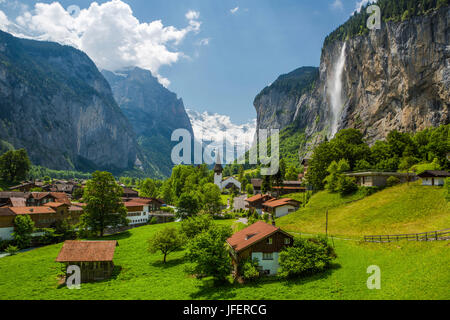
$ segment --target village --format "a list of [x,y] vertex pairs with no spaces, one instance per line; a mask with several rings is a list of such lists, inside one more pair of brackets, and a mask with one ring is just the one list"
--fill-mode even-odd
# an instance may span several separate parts
[[[251,179],[253,194],[242,193],[241,183],[233,176],[223,179],[223,167],[218,158],[214,168],[214,183],[223,195],[232,192],[237,195],[233,199],[233,211],[246,212],[246,215],[235,217],[245,225],[232,235],[228,235],[225,242],[232,264],[231,272],[238,281],[244,282],[243,263],[251,263],[259,275],[277,275],[280,268],[280,254],[284,249],[294,246],[294,236],[278,227],[276,221],[299,210],[305,204],[301,201],[289,198],[289,194],[303,194],[309,191],[307,185],[302,181],[307,174],[310,158],[302,161],[303,171],[298,177],[298,181],[285,181],[281,184],[272,187],[270,192],[263,192],[263,179]],[[0,239],[14,243],[17,216],[29,216],[34,224],[31,246],[43,246],[40,240],[49,228],[57,229],[63,222],[68,223],[74,228],[79,224],[87,204],[73,199],[74,190],[86,188],[86,181],[54,181],[50,184],[45,184],[40,180],[24,182],[0,193]],[[97,240],[79,240],[74,239],[66,239],[55,261],[64,265],[67,273],[71,266],[79,266],[81,270],[81,282],[104,281],[112,276],[114,268],[114,251],[121,241]],[[138,191],[117,182],[122,191],[121,202],[126,209],[127,226],[106,227],[105,235],[114,235],[131,229],[153,224],[161,224],[192,219],[175,214],[178,208],[169,206],[161,199],[140,196]],[[359,187],[369,187],[383,188],[387,186],[389,179],[395,179],[398,184],[412,183],[420,179],[423,187],[432,186],[443,186],[450,173],[442,170],[426,170],[420,174],[391,172],[349,172],[344,175],[353,178]],[[223,210],[229,209],[231,205],[228,199],[228,205],[221,206]],[[223,217],[222,212],[216,212],[215,217]],[[36,187],[43,191],[36,193]]]

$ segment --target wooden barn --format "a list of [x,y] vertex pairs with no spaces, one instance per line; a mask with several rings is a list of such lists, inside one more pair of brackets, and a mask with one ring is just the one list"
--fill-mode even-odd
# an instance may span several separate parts
[[118,246],[118,241],[66,241],[63,246],[56,260],[58,262],[65,264],[65,269],[71,265],[75,265],[81,268],[81,282],[84,283],[102,280],[110,278],[113,272],[114,268],[113,258],[116,246]]

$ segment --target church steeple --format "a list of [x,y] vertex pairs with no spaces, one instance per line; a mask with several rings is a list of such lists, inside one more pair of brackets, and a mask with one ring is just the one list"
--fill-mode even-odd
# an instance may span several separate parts
[[214,172],[218,174],[222,174],[223,170],[223,168],[221,162],[220,152],[217,152],[217,154],[216,163],[214,168]]

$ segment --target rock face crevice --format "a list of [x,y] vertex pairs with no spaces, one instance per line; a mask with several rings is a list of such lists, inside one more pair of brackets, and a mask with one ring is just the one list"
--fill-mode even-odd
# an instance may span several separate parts
[[[345,55],[346,61],[342,77],[342,94],[343,104],[338,121],[338,129],[356,128],[362,131],[367,141],[372,144],[377,140],[384,139],[390,131],[395,129],[404,132],[412,132],[449,123],[450,81],[450,48],[449,29],[450,7],[447,6],[424,16],[415,17],[402,22],[383,22],[381,30],[374,30],[365,36],[358,36],[346,41]],[[309,92],[298,92],[294,97],[286,98],[282,92],[268,92],[267,87],[255,100],[259,128],[284,128],[293,124],[299,131],[305,132],[308,138],[318,141],[315,137],[320,133],[330,136],[333,116],[330,98],[330,81],[333,77],[334,69],[345,42],[335,41],[323,47],[318,77],[311,80]]]
[[85,171],[97,169],[116,171],[132,168],[137,159],[138,149],[134,132],[114,100],[111,90],[107,82],[87,55],[80,51],[70,47],[48,42],[41,42],[16,38],[4,32],[0,32],[0,139],[11,144],[16,148],[25,148],[34,164],[60,170],[76,170]]
[[193,130],[182,100],[174,93],[162,86],[155,77],[153,77],[150,71],[137,68],[131,68],[131,69],[119,71],[114,73],[103,69],[102,73],[110,84],[116,100],[122,111],[128,119],[137,135],[139,145],[147,162],[150,166],[149,174],[154,177],[161,178],[170,176],[173,165],[171,158],[171,153],[172,147],[176,144],[171,141],[171,136],[174,130],[179,129],[186,129],[194,137]]

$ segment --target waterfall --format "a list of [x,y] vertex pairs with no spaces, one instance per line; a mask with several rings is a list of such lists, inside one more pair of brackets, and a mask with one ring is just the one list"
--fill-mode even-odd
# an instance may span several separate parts
[[338,123],[343,107],[344,102],[342,96],[342,77],[345,65],[346,58],[345,54],[346,46],[344,42],[339,59],[335,65],[331,82],[328,87],[329,93],[331,100],[332,117],[331,138],[334,137],[337,132],[338,127]]

